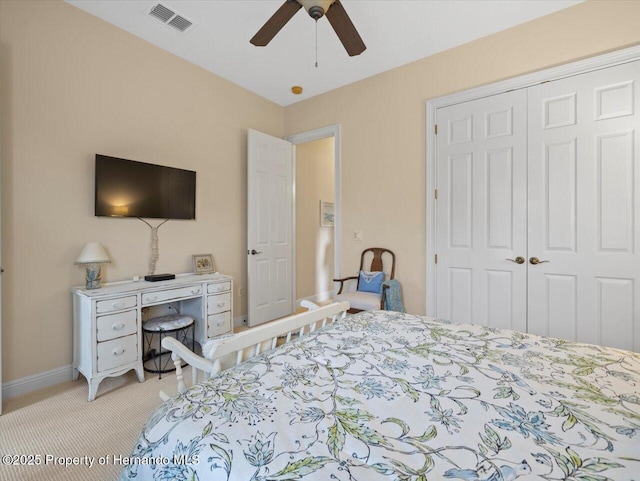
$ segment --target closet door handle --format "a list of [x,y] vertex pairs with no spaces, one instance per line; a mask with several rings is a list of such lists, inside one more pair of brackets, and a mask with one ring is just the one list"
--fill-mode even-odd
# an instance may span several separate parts
[[530,264],[535,265],[541,264],[544,263],[548,263],[551,261],[545,260],[540,260],[536,257],[531,257],[529,260]]
[[521,264],[525,263],[525,258],[521,256],[519,256],[514,259],[505,259],[508,261],[515,262],[513,263]]

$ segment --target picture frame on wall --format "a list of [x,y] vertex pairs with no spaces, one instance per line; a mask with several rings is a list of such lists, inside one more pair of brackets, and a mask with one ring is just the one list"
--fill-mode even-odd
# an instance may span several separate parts
[[196,254],[192,255],[193,265],[193,270],[194,274],[198,275],[205,274],[210,274],[215,272],[215,267],[212,254]]
[[325,227],[334,227],[335,211],[335,206],[333,202],[320,201],[320,226]]

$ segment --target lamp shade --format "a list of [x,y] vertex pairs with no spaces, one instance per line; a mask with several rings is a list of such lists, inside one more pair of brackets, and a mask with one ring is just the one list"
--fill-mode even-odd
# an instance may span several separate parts
[[89,242],[84,244],[81,254],[75,262],[75,264],[107,263],[112,262],[103,246],[98,242]]

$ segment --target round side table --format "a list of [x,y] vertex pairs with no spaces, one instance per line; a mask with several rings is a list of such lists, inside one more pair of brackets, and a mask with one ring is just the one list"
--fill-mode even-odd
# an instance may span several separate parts
[[[158,373],[160,380],[163,373],[175,371],[175,367],[169,367],[169,365],[173,366],[171,359],[171,352],[162,350],[162,340],[165,336],[169,335],[188,346],[188,335],[190,327],[191,329],[191,349],[194,350],[195,342],[195,336],[194,319],[190,316],[179,314],[172,314],[150,319],[143,323],[142,328],[144,340],[143,341],[146,345],[143,367],[146,372]],[[157,349],[153,347],[154,339],[157,335]]]

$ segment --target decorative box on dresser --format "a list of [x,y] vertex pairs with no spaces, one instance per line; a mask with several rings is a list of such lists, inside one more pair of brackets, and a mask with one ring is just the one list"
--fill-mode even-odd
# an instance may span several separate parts
[[88,290],[80,287],[72,288],[73,306],[73,369],[73,376],[76,381],[82,372],[89,385],[88,401],[95,399],[99,384],[104,378],[119,376],[131,370],[135,371],[140,382],[144,382],[142,328],[143,322],[152,316],[153,309],[165,308],[169,305],[181,313],[192,317],[195,321],[195,338],[201,345],[208,340],[232,332],[233,310],[233,277],[220,274],[200,275],[182,274],[172,280],[156,282],[139,281],[116,282],[103,285],[100,289]]

